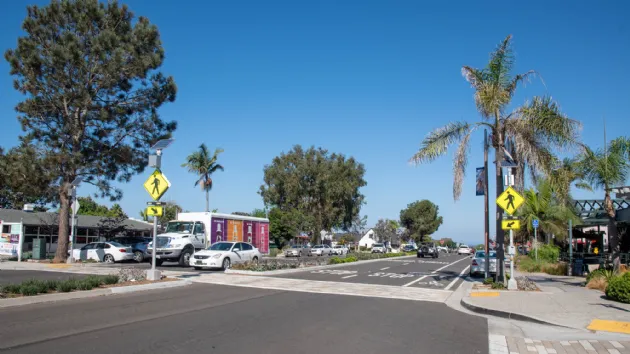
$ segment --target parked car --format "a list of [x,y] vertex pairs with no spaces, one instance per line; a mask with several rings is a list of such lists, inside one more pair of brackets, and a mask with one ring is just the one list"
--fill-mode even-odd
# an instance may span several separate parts
[[131,247],[126,246],[114,241],[107,242],[96,242],[90,243],[78,249],[73,249],[73,258],[76,260],[87,260],[89,259],[107,263],[119,262],[133,259],[134,255]]
[[437,249],[439,252],[448,253],[448,248],[444,246],[437,246]]
[[[475,253],[471,263],[471,265],[469,273],[470,277],[481,275],[485,275],[485,250],[480,250]],[[489,272],[491,276],[497,273],[497,256],[496,251],[490,250],[488,255],[489,257]],[[509,268],[510,264],[510,259],[504,259],[504,265],[506,272]]]
[[437,258],[439,257],[439,251],[435,243],[431,242],[425,242],[427,243],[422,243],[417,252],[417,257],[420,258],[428,257]]
[[348,252],[348,248],[344,245],[335,245],[332,250],[333,254],[338,255],[346,255]]
[[289,248],[285,250],[285,257],[300,257],[304,255],[305,253],[308,254],[308,252],[305,252],[304,249],[305,246],[298,245],[294,245]]
[[243,242],[216,242],[206,249],[194,253],[190,260],[190,265],[197,270],[206,268],[229,269],[232,264],[251,262],[257,263],[262,257],[258,249],[249,243]]
[[416,250],[416,249],[413,245],[409,244],[407,245],[405,245],[402,250],[405,252],[412,252]]
[[471,249],[469,246],[465,245],[460,245],[457,250],[457,254],[460,255],[464,255],[462,254],[469,255],[471,254]]
[[325,244],[321,245],[316,245],[312,247],[310,251],[310,255],[321,256],[328,255],[329,257],[332,253],[332,249],[329,245]]
[[387,249],[383,243],[376,243],[372,245],[371,253],[387,253]]
[[149,254],[147,252],[147,248],[152,239],[147,237],[136,237],[134,236],[128,237],[117,237],[112,240],[121,244],[132,248],[133,255],[134,255],[133,259],[139,263],[143,262],[145,259],[149,258]]

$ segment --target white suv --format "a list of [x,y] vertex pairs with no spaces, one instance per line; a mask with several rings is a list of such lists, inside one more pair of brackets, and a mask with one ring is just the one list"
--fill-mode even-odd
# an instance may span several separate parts
[[469,255],[471,254],[471,252],[470,248],[466,245],[460,245],[457,251],[457,254],[460,255],[464,254]]
[[372,245],[371,253],[386,253],[387,251],[385,245],[382,243],[376,243]]

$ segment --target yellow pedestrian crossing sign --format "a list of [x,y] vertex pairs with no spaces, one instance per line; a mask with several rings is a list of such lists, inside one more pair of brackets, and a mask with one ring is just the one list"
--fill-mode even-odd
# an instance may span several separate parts
[[521,226],[520,220],[514,219],[505,219],[507,220],[502,220],[502,229],[505,230],[519,230]]
[[169,181],[167,180],[166,176],[162,174],[159,170],[155,170],[149,178],[148,178],[143,185],[146,190],[152,198],[153,200],[158,201],[169,188],[171,185]]
[[499,196],[496,200],[497,205],[504,209],[509,215],[513,215],[516,210],[521,206],[524,201],[524,198],[510,186]]
[[159,217],[163,215],[163,207],[161,206],[155,206],[151,205],[153,206],[148,206],[146,210],[146,216],[157,216]]

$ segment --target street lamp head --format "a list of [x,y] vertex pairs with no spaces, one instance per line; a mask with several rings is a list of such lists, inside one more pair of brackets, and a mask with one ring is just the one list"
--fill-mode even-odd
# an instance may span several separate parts
[[174,140],[175,139],[162,139],[164,140],[160,140],[154,144],[151,148],[151,149],[156,150],[162,150],[168,147]]
[[76,177],[71,183],[72,186],[74,187],[78,187],[83,180],[83,177],[79,176],[80,177]]

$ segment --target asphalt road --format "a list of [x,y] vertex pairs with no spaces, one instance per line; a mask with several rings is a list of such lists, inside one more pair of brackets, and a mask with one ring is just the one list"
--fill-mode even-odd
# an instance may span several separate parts
[[77,274],[57,272],[40,271],[22,270],[0,270],[0,285],[13,284],[17,284],[27,280],[33,279],[46,280],[65,280],[71,278],[79,279],[88,276],[85,274]]
[[128,353],[339,353],[488,353],[488,335],[487,320],[462,313],[437,303],[256,289],[200,284],[195,284],[187,287],[9,308],[0,310],[2,321],[0,328],[0,352],[46,354],[88,353],[95,354]]
[[455,254],[441,255],[438,259],[409,257],[401,258],[388,258],[377,262],[363,263],[351,263],[346,266],[330,269],[316,270],[280,275],[276,277],[300,279],[328,281],[403,286],[408,286],[447,290],[454,290],[465,280],[459,275],[467,275],[471,260],[470,256],[460,256]]

